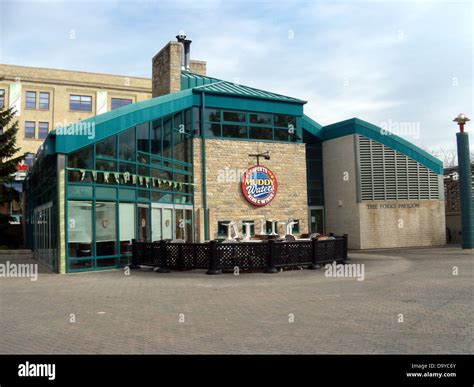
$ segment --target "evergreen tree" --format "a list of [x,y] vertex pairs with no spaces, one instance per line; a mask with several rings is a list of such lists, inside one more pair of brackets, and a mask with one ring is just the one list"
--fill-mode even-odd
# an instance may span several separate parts
[[[19,200],[19,193],[13,188],[9,186],[15,180],[16,165],[25,159],[26,153],[20,156],[14,157],[20,149],[16,147],[16,137],[19,129],[18,127],[18,123],[14,118],[15,111],[11,108],[3,110],[0,110],[0,126],[3,130],[3,132],[0,136],[0,204],[9,203],[14,200]],[[15,220],[11,217],[0,213],[0,233],[4,232],[10,221]]]

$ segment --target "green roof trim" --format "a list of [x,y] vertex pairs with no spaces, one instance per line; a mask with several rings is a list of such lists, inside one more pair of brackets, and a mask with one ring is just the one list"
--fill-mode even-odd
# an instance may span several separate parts
[[306,130],[313,135],[322,140],[323,138],[323,134],[322,125],[321,125],[309,117],[305,115],[303,115],[301,120],[302,124],[302,128]]
[[323,141],[325,141],[353,134],[359,134],[385,145],[399,152],[404,154],[423,165],[437,174],[443,174],[443,162],[415,145],[400,137],[390,133],[377,126],[357,118],[353,118],[329,125],[322,128],[323,134]]
[[[83,134],[59,134],[57,128],[50,133],[49,136],[55,136],[55,151],[58,153],[68,153],[74,151],[91,144],[96,143],[109,136],[117,134],[128,129],[133,126],[165,116],[174,112],[192,107],[194,100],[192,90],[185,90],[180,92],[170,94],[142,101],[122,107],[118,109],[83,120],[78,123],[71,124],[68,128],[74,128],[75,125],[79,124],[85,127],[92,126],[94,129],[94,137]],[[67,127],[63,132],[67,132]]]
[[196,91],[203,91],[210,94],[219,94],[232,96],[249,98],[270,100],[298,104],[306,104],[307,101],[302,100],[291,97],[262,90],[243,85],[238,84],[227,81],[200,75],[188,72],[182,72],[181,79],[181,88],[186,89],[191,88]]

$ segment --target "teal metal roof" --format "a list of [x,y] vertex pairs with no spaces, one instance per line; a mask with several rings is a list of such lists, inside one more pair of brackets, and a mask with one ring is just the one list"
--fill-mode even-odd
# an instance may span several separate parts
[[58,129],[53,130],[49,135],[55,137],[55,151],[58,153],[67,153],[71,152],[115,134],[122,132],[133,126],[165,116],[174,112],[192,107],[194,103],[194,96],[192,90],[185,90],[180,92],[169,94],[128,105],[112,111],[92,117],[70,125],[65,131],[67,133],[68,128],[83,127],[93,126],[94,130],[94,137],[91,139],[89,135],[79,134],[59,134]]
[[307,130],[310,133],[318,138],[322,140],[323,138],[323,133],[322,126],[318,123],[309,117],[305,115],[303,115],[301,120],[303,129]]
[[432,155],[413,144],[394,134],[389,133],[381,128],[377,126],[357,118],[353,118],[326,126],[322,128],[323,141],[325,141],[356,133],[383,144],[417,161],[426,167],[438,174],[443,174],[443,163]]
[[214,78],[203,76],[188,72],[182,72],[181,81],[181,85],[182,89],[191,88],[196,91],[201,91],[212,94],[221,94],[239,97],[255,98],[260,99],[264,99],[283,102],[301,104],[305,104],[306,101],[254,88]]

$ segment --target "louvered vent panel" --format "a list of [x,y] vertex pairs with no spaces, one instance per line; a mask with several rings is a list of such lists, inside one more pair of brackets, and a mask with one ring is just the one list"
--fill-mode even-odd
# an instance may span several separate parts
[[400,153],[382,144],[369,139],[363,136],[358,136],[359,148],[360,184],[362,200],[398,200],[439,199],[438,175],[419,163]]

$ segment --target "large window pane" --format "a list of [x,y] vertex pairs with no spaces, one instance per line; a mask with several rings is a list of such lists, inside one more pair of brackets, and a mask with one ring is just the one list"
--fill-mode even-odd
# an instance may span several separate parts
[[134,182],[132,176],[136,174],[136,166],[135,164],[127,163],[120,163],[119,167],[120,175],[120,184],[123,185],[127,185],[132,186],[136,185],[136,180],[134,184]]
[[120,244],[120,249],[121,255],[131,253],[132,239],[136,238],[135,237],[135,227],[136,223],[135,218],[135,205],[131,203],[119,203],[119,212],[120,220],[119,224]]
[[249,130],[249,136],[251,139],[255,139],[272,140],[273,138],[273,132],[271,127],[250,127]]
[[114,110],[124,106],[128,105],[132,103],[132,99],[115,98],[111,98],[111,110]]
[[170,158],[172,158],[172,122],[171,117],[168,117],[168,118],[164,120],[163,127],[164,127],[163,142],[163,157]]
[[135,155],[136,151],[135,142],[135,128],[132,128],[119,135],[119,155],[120,159],[127,161],[135,161]]
[[149,206],[147,206],[139,205],[138,210],[139,233],[139,241],[144,242],[149,242],[150,240],[150,210]]
[[224,111],[223,114],[223,121],[240,122],[245,122],[245,113],[241,112],[236,112]]
[[69,107],[71,111],[84,111],[91,112],[92,110],[92,97],[90,96],[78,95],[70,95],[70,103]]
[[50,93],[46,92],[40,92],[39,95],[39,108],[41,109],[45,109],[45,110],[49,109],[50,103]]
[[26,93],[26,108],[29,109],[36,109],[36,92],[28,91]]
[[38,129],[38,138],[41,139],[45,139],[47,136],[49,132],[49,123],[47,122],[39,122]]
[[250,114],[250,123],[257,124],[271,125],[272,123],[272,115],[270,114],[264,114],[258,113],[260,114]]
[[161,218],[161,209],[159,208],[152,208],[152,242],[158,241],[162,239]]
[[150,124],[146,123],[137,126],[137,142],[138,150],[141,151],[148,153],[150,152],[150,144],[149,129],[149,125]]
[[93,255],[92,252],[92,202],[88,201],[68,201],[68,247],[69,257],[84,257]]
[[296,117],[292,116],[284,115],[275,115],[275,126],[289,128],[291,124],[292,128],[296,128]]
[[96,145],[96,155],[99,157],[105,157],[116,158],[117,154],[117,150],[116,143],[117,138],[116,136],[112,136],[112,137],[107,138],[100,142]]
[[220,137],[221,135],[221,125],[219,124],[206,124],[205,127],[205,136],[208,137]]
[[117,182],[114,174],[117,170],[117,164],[115,161],[103,160],[96,160],[96,170],[100,172],[97,173],[97,178],[96,182],[99,184],[116,184]]
[[162,147],[162,132],[161,119],[160,119],[153,121],[152,131],[151,138],[152,136],[151,145],[151,153],[155,154],[156,155],[161,155]]
[[96,202],[96,227],[96,256],[102,256],[115,255],[117,252],[116,220],[116,202]]
[[93,148],[94,147],[90,146],[83,149],[68,155],[68,167],[70,168],[93,169]]
[[36,125],[34,121],[26,121],[25,124],[25,138],[35,138],[35,125]]
[[222,133],[223,137],[243,138],[247,138],[247,127],[245,126],[231,125],[223,125],[223,129]]
[[220,122],[221,120],[221,111],[217,109],[205,109],[205,122]]

